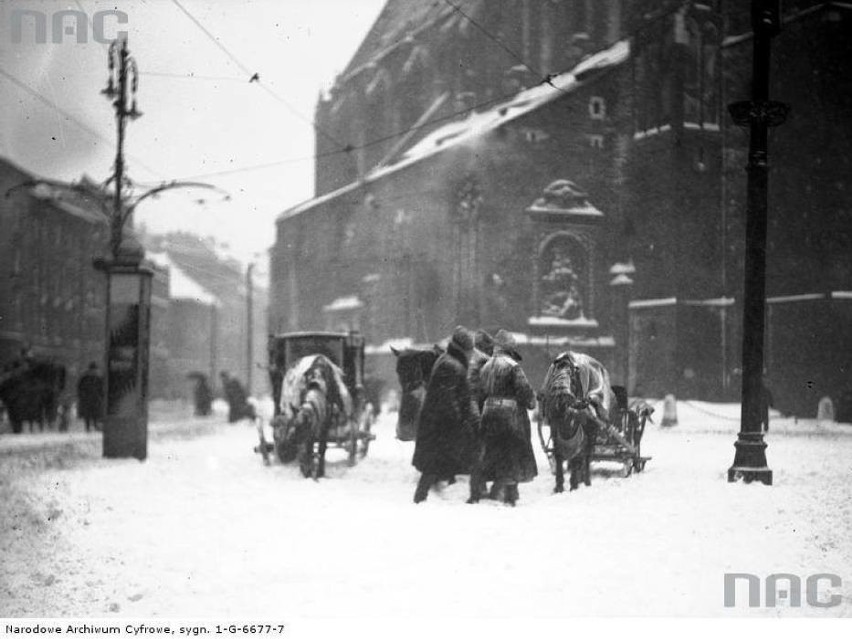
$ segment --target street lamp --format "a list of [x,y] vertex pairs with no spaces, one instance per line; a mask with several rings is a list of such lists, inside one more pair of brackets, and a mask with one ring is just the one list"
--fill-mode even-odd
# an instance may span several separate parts
[[134,457],[143,461],[147,455],[148,389],[148,369],[150,338],[150,310],[152,270],[143,264],[144,249],[131,235],[124,233],[125,224],[131,219],[137,205],[148,198],[170,189],[188,187],[215,188],[201,183],[171,181],[151,189],[138,196],[124,196],[123,189],[126,183],[123,150],[126,119],[134,120],[142,115],[137,108],[136,96],[139,75],[135,60],[129,53],[127,38],[112,42],[108,52],[108,83],[102,94],[112,102],[115,112],[117,132],[117,149],[113,175],[106,183],[113,182],[114,198],[112,210],[108,215],[110,226],[110,256],[95,261],[95,267],[105,272],[107,279],[105,364],[104,368],[106,405],[104,420],[103,457]]
[[[98,187],[84,182],[71,184],[45,179],[30,180],[10,188],[6,195],[19,188],[50,187],[53,197],[61,197],[62,192],[73,192],[98,205],[110,226],[108,256],[94,259],[94,267],[107,275],[104,384],[106,403],[104,419],[103,457],[133,457],[143,460],[147,455],[147,414],[151,283],[154,272],[143,263],[144,249],[132,235],[123,231],[140,203],[165,191],[178,188],[199,188],[212,189],[224,194],[224,199],[230,199],[227,193],[212,185],[197,182],[169,181],[138,194],[124,194],[124,186],[134,186],[124,175],[123,143],[126,119],[134,120],[142,115],[137,108],[138,73],[135,60],[129,55],[126,38],[110,44],[108,55],[109,76],[107,86],[101,93],[114,103],[117,127],[117,150],[113,175]],[[106,189],[113,183],[112,206]]]
[[762,404],[765,400],[763,378],[765,321],[766,255],[768,180],[768,128],[782,124],[789,110],[788,105],[768,100],[769,85],[770,40],[781,29],[780,0],[752,0],[753,56],[752,100],[730,104],[729,111],[737,126],[750,126],[749,156],[747,170],[746,237],[744,290],[743,296],[742,387],[741,429],[735,444],[735,459],[728,471],[728,481],[760,481],[767,485],[772,485],[772,472],[768,467],[762,430]]

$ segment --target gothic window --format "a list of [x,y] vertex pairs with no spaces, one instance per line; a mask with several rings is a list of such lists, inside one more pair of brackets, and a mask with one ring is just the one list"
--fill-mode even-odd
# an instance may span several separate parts
[[464,322],[478,321],[480,283],[478,258],[481,222],[480,216],[483,197],[479,182],[475,175],[469,174],[457,184],[452,197],[451,210],[454,256],[454,293],[458,316],[464,318]]
[[364,149],[364,155],[365,165],[360,173],[363,174],[374,166],[381,158],[387,148],[387,143],[380,143],[376,142],[387,135],[392,125],[388,120],[390,97],[390,83],[389,74],[385,71],[379,71],[366,88],[365,92],[367,104]]
[[673,31],[667,23],[661,21],[659,27],[646,34],[645,44],[640,43],[634,70],[635,93],[637,97],[635,105],[635,123],[637,132],[645,132],[671,123],[673,99],[673,75],[670,63],[673,39]]
[[719,120],[718,89],[718,55],[719,39],[717,27],[709,21],[700,26],[695,20],[689,20],[686,27],[687,37],[684,76],[684,119],[686,126],[718,126]]
[[703,124],[719,125],[719,92],[718,88],[719,80],[719,31],[713,23],[708,22],[704,25],[702,33],[702,120]]
[[397,117],[399,130],[406,130],[416,122],[424,113],[433,98],[431,70],[429,66],[430,62],[428,54],[422,46],[416,46],[402,68],[402,83],[399,87],[399,112]]
[[585,283],[586,279],[586,260],[584,248],[576,238],[561,234],[548,242],[540,254],[540,307],[539,312],[543,316],[566,320],[575,320],[585,317],[586,297]]

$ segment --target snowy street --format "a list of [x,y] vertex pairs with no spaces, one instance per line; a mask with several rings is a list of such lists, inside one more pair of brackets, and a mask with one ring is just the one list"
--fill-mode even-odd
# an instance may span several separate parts
[[[512,617],[705,615],[710,616],[851,616],[852,606],[852,427],[776,418],[766,441],[775,486],[727,484],[725,474],[733,459],[738,406],[680,402],[678,406],[679,425],[669,429],[648,425],[642,453],[653,457],[643,473],[623,478],[618,467],[597,464],[592,487],[552,496],[553,479],[536,440],[540,476],[522,487],[517,509],[488,501],[467,506],[467,478],[430,495],[426,504],[411,503],[417,475],[410,462],[414,444],[394,440],[395,413],[384,414],[368,456],[350,469],[341,450],[329,450],[328,478],[315,482],[301,478],[297,465],[265,467],[254,452],[255,430],[246,423],[185,426],[190,436],[179,436],[181,423],[150,439],[148,461],[100,459],[100,435],[81,436],[55,454],[38,448],[39,435],[0,436],[0,617],[201,617],[254,616],[260,618],[459,616]],[[722,606],[724,573],[793,574],[835,573],[843,579],[841,606],[825,608],[803,605],[792,609],[784,598],[776,608],[749,608],[743,591],[735,609]]]

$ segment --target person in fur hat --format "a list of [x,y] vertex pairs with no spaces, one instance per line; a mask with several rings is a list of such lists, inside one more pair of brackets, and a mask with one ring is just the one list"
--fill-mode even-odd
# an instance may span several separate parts
[[521,359],[513,336],[504,329],[495,334],[493,356],[483,367],[480,380],[485,393],[480,430],[485,443],[485,451],[482,471],[485,477],[493,477],[496,488],[502,487],[506,504],[514,506],[519,497],[518,483],[531,481],[538,473],[531,441],[531,426],[527,411],[535,408],[535,393],[519,363]]
[[470,473],[475,453],[475,434],[478,428],[478,413],[468,379],[468,363],[474,347],[473,339],[468,330],[459,325],[454,331],[445,353],[439,356],[433,368],[427,387],[421,411],[414,454],[412,464],[422,473],[415,492],[414,502],[419,503],[427,499],[429,488],[440,479]]

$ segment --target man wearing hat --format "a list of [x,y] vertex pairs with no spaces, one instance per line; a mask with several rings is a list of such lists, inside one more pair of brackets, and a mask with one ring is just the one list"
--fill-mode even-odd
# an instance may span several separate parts
[[482,414],[481,431],[485,444],[483,471],[484,477],[494,477],[495,487],[503,486],[504,492],[504,502],[514,506],[519,496],[518,483],[531,481],[538,473],[531,441],[531,427],[527,411],[535,408],[535,394],[519,363],[522,359],[513,336],[505,330],[499,330],[494,338],[493,357],[482,367],[481,382],[485,395]]
[[412,463],[422,473],[414,497],[415,504],[426,500],[430,487],[440,479],[470,472],[475,452],[475,433],[478,427],[478,412],[468,379],[468,363],[474,347],[473,338],[468,330],[459,325],[454,331],[445,353],[439,356],[433,368],[426,391],[420,416],[414,455]]

